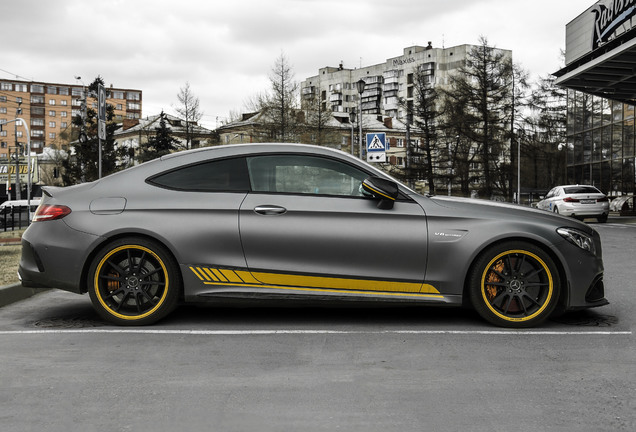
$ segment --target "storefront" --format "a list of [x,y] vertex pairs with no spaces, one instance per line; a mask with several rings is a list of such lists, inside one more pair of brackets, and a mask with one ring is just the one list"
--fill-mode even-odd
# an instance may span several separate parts
[[559,85],[568,88],[567,142],[563,149],[567,152],[567,177],[569,183],[590,184],[597,186],[604,192],[614,197],[636,192],[635,150],[636,58],[636,0],[600,0],[566,25],[566,66],[555,74]]

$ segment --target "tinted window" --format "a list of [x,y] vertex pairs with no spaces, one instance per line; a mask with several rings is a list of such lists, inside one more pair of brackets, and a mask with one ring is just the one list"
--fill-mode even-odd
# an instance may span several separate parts
[[236,159],[227,159],[192,165],[161,174],[149,180],[148,182],[171,189],[195,191],[206,191],[210,192],[219,191],[249,191],[249,182],[244,158],[238,158]]
[[362,181],[369,175],[350,165],[327,158],[299,155],[276,155],[274,156],[259,156],[247,158],[252,190],[258,192],[308,194],[332,195],[341,196],[363,196],[360,187]]

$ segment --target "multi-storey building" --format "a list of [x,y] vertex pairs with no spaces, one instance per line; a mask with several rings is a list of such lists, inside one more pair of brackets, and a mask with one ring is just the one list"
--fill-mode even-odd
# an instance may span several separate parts
[[[54,143],[65,144],[59,139],[61,134],[70,129],[73,117],[80,113],[84,103],[97,110],[97,99],[86,93],[86,88],[82,85],[64,84],[0,79],[0,123],[3,127],[0,133],[0,159],[5,159],[10,154],[15,154],[16,143],[22,144],[22,153],[26,152],[26,129],[17,122],[8,122],[17,118],[25,119],[29,131],[32,152],[41,153],[44,147]],[[116,120],[129,119],[140,119],[142,110],[142,90],[115,88],[111,85],[107,92],[107,102],[113,106]]]
[[[428,75],[432,86],[443,87],[449,83],[449,76],[465,65],[468,53],[475,46],[466,44],[447,48],[434,48],[430,42],[427,47],[415,46],[404,48],[402,56],[387,59],[384,63],[353,69],[345,69],[342,64],[338,67],[327,67],[319,69],[318,75],[306,79],[301,85],[301,101],[304,108],[311,109],[318,103],[322,105],[322,109],[332,111],[334,116],[343,115],[359,110],[359,103],[363,114],[373,114],[406,120],[406,109],[400,104],[401,100],[408,102],[413,100],[414,92],[414,75],[419,69]],[[359,95],[356,83],[362,79],[365,84],[363,93]],[[508,50],[498,50],[512,57],[512,52]]]

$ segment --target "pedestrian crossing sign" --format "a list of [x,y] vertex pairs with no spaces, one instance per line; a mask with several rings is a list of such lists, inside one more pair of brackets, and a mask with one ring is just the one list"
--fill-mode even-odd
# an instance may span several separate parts
[[367,155],[367,162],[386,162],[386,152],[387,148],[386,143],[386,133],[366,133]]

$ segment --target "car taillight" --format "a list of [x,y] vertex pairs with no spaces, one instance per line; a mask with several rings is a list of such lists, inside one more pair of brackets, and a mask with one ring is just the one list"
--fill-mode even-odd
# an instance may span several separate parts
[[580,202],[580,200],[574,198],[568,197],[567,197],[562,200],[565,202]]
[[52,220],[60,219],[66,216],[71,213],[71,209],[64,205],[49,205],[45,204],[39,206],[33,218],[32,222]]

